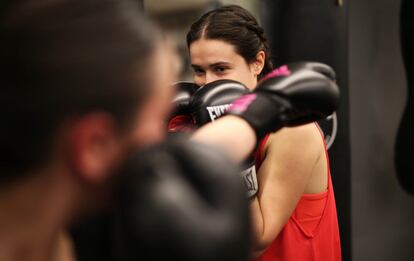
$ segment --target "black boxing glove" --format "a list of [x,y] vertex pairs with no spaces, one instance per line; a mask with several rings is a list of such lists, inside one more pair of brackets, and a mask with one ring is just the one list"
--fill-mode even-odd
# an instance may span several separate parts
[[[225,114],[226,110],[230,107],[233,101],[249,91],[245,85],[233,80],[224,79],[220,80],[214,81],[203,86],[196,91],[191,98],[190,105],[193,117],[195,120],[197,127],[200,127],[207,123],[215,121],[216,119]],[[241,164],[241,176],[245,184],[248,198],[254,197],[258,191],[258,187],[254,157],[250,156]]]
[[176,90],[176,93],[172,101],[173,105],[173,109],[168,118],[168,127],[167,125],[168,132],[174,133],[175,132],[189,132],[195,129],[194,123],[189,105],[191,97],[197,89],[198,87],[195,83],[182,81],[174,84],[173,86]]
[[[289,63],[289,67],[291,71],[296,71],[302,69],[308,69],[322,74],[334,81],[336,81],[336,74],[334,70],[328,65],[322,63],[316,62],[311,62],[307,61],[305,62],[299,62]],[[333,113],[324,118],[317,121],[320,128],[324,135],[326,144],[328,150],[335,139],[333,131],[333,125],[336,120],[336,115],[334,111]],[[283,65],[275,70],[270,74],[267,75],[268,78],[278,76],[283,76],[288,70],[288,65]]]
[[322,119],[333,113],[337,108],[339,101],[339,88],[333,80],[320,73],[306,67],[295,70],[287,66],[278,68],[279,72],[273,71],[259,83],[255,90],[251,93],[241,97],[235,101],[228,112],[230,114],[239,116],[246,120],[256,132],[257,140],[261,140],[267,133],[275,131],[285,126],[295,126],[308,123]]
[[306,61],[308,62],[298,62],[290,63],[287,65],[282,65],[266,75],[265,76],[262,80],[262,81],[272,77],[285,76],[291,72],[289,71],[296,71],[304,69],[308,69],[322,74],[334,81],[336,81],[336,74],[334,70],[328,65],[323,63],[315,62],[310,62]]
[[202,126],[207,123],[211,122],[222,116],[231,105],[234,100],[238,98],[244,94],[248,93],[248,89],[244,85],[239,82],[232,80],[223,79],[211,82],[199,88],[192,96],[190,102],[191,112],[195,121],[195,122],[198,127]]
[[185,260],[211,261],[246,260],[249,253],[249,242],[250,234],[248,204],[245,199],[245,193],[242,183],[237,175],[237,169],[226,156],[214,148],[204,145],[188,141],[169,141],[153,147],[133,156],[129,159],[122,172],[124,179],[119,189],[120,195],[119,200],[120,206],[117,211],[119,227],[119,251],[123,253],[122,260]]

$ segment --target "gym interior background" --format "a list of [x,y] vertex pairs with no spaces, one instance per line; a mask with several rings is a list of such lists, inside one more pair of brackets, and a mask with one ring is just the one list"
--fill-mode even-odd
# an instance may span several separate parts
[[[343,260],[385,260],[414,260],[414,197],[406,193],[398,183],[394,164],[395,142],[399,125],[407,98],[407,86],[406,75],[402,59],[400,37],[400,0],[320,0],[316,1],[298,0],[225,0],[220,1],[204,0],[144,0],[140,2],[145,10],[166,30],[176,39],[183,64],[181,74],[181,80],[191,80],[191,75],[185,41],[185,35],[191,23],[204,12],[223,4],[239,4],[252,12],[261,22],[271,41],[276,64],[302,59],[315,59],[330,64],[338,73],[338,79],[342,96],[341,105],[338,115],[338,133],[330,153],[341,233]],[[320,27],[312,27],[312,21],[320,21],[330,22]],[[295,24],[282,24],[290,19],[300,21]],[[314,42],[303,41],[314,34]],[[281,31],[280,23],[286,31]]]

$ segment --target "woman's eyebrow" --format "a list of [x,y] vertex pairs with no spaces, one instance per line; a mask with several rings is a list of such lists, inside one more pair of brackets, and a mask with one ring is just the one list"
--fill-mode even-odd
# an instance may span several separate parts
[[[218,61],[220,62],[216,62],[212,64],[209,64],[208,67],[209,67],[212,68],[210,67],[223,66],[229,66],[231,63],[223,61]],[[191,64],[191,68],[192,67],[196,69],[202,69],[203,67],[199,65],[195,64]]]
[[229,62],[219,61],[221,62],[217,62],[209,65],[209,67],[223,66],[227,66],[231,64]]
[[194,64],[191,64],[191,67],[195,69],[202,69],[202,67],[198,65]]

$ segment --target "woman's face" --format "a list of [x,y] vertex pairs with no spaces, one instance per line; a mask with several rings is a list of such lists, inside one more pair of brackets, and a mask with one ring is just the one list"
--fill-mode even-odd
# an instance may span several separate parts
[[257,85],[257,70],[254,69],[255,64],[247,64],[246,60],[240,55],[236,51],[234,46],[226,42],[221,40],[205,39],[201,38],[201,39],[194,41],[189,48],[191,63],[194,73],[194,82],[200,86],[213,81],[221,79],[231,79],[242,83],[251,90]]

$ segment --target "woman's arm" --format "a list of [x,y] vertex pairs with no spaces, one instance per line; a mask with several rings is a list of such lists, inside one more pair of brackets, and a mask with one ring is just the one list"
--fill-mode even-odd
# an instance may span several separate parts
[[230,116],[225,116],[215,121],[214,123],[205,125],[199,129],[193,134],[192,139],[196,141],[214,145],[221,149],[236,162],[238,163],[245,159],[254,149],[256,142],[256,134],[252,128],[244,119],[234,116],[228,115]]
[[327,185],[327,169],[323,143],[318,129],[313,123],[299,127],[291,128],[285,128],[278,132],[271,135],[267,143],[267,148],[264,160],[258,172],[259,192],[256,198],[251,201],[251,210],[253,230],[253,251],[256,256],[261,254],[276,238],[292,214],[301,196],[307,188],[309,181],[314,178],[317,181],[314,189],[323,191]]

